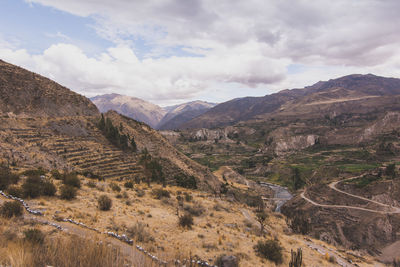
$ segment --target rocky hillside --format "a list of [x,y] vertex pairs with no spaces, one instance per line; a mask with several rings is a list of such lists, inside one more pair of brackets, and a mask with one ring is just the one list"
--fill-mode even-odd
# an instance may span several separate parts
[[400,92],[400,79],[379,77],[371,74],[365,75],[361,75],[355,74],[323,82],[319,82],[311,86],[300,89],[284,90],[280,92],[262,97],[249,97],[232,100],[218,105],[202,115],[181,126],[181,128],[209,128],[221,126],[232,125],[240,121],[245,121],[271,115],[277,115],[283,111],[282,115],[299,115],[303,113],[311,114],[312,112],[316,116],[321,115],[320,110],[322,108],[326,111],[331,111],[334,116],[334,107],[338,107],[345,112],[350,109],[355,110],[355,107],[362,106],[366,101],[382,106],[393,97],[397,100],[393,100],[392,104],[398,104],[398,99]]
[[116,94],[106,94],[91,98],[94,104],[98,107],[101,112],[106,112],[110,110],[114,110],[124,115],[147,124],[154,128],[156,127],[167,113],[164,109],[156,105],[138,98]]
[[[147,125],[120,115],[114,111],[106,114],[106,118],[113,125],[112,134],[99,129],[100,114],[95,106],[86,98],[67,89],[48,79],[7,63],[1,62],[1,84],[0,109],[2,113],[0,117],[0,163],[5,163],[20,168],[33,168],[42,167],[48,170],[57,169],[64,169],[73,170],[107,179],[116,179],[121,180],[144,176],[143,167],[139,162],[142,150],[147,150],[152,157],[160,162],[168,183],[175,183],[176,176],[193,177],[198,183],[198,187],[214,190],[218,189],[219,183],[215,177],[204,167],[191,160],[171,146],[168,141]],[[133,148],[133,139],[136,143],[136,149]]]
[[11,64],[5,62],[0,59],[0,112],[4,113],[9,112],[20,115],[39,116],[89,116],[98,115],[99,113],[95,105],[88,99],[64,87],[49,79]]

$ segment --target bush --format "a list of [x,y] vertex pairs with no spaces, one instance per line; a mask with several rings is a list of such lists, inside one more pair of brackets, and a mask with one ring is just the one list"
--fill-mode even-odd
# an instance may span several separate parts
[[53,183],[49,181],[46,181],[42,183],[42,194],[46,196],[54,196],[57,190]]
[[13,196],[22,198],[23,196],[23,192],[22,188],[19,187],[15,185],[10,185],[7,189],[6,191],[8,194]]
[[46,173],[46,172],[43,168],[39,168],[35,170],[27,170],[22,173],[23,175],[30,176],[38,176],[45,175]]
[[42,244],[44,241],[45,237],[43,233],[38,229],[28,229],[24,231],[24,240],[25,240],[33,244]]
[[115,183],[111,183],[110,186],[112,190],[116,192],[120,192],[121,190],[120,186]]
[[16,201],[8,201],[3,204],[0,209],[0,213],[3,217],[10,218],[15,216],[16,217],[22,216],[23,212],[23,208],[22,204],[18,201],[14,200]]
[[98,205],[99,209],[103,211],[107,211],[111,209],[112,204],[112,200],[107,196],[105,195],[101,195],[98,200]]
[[205,210],[205,208],[198,203],[194,204],[196,205],[184,205],[184,210],[188,213],[194,216],[199,216],[203,214]]
[[61,188],[60,199],[70,200],[76,197],[76,195],[77,191],[75,187],[68,185],[63,185]]
[[86,183],[86,187],[87,186],[91,188],[96,188],[97,185],[96,182],[92,181],[90,181]]
[[66,185],[72,186],[78,188],[82,187],[81,186],[81,183],[76,173],[66,173],[68,174],[64,174],[63,183]]
[[32,176],[28,177],[24,183],[23,182],[22,188],[24,196],[25,197],[35,198],[41,195],[42,193],[42,188],[43,184],[42,179],[38,176]]
[[189,193],[185,192],[184,194],[184,198],[186,202],[188,202],[192,201],[193,198]]
[[194,224],[193,220],[193,216],[191,214],[187,213],[183,215],[184,216],[179,217],[179,225],[185,228],[191,229],[193,224]]
[[51,173],[52,177],[57,180],[62,180],[63,178],[62,174],[57,170],[52,170]]
[[132,181],[128,181],[124,183],[124,187],[127,188],[128,188],[132,189],[133,187],[134,186]]
[[282,248],[277,240],[267,240],[265,241],[258,241],[257,245],[254,246],[254,250],[256,251],[257,255],[273,262],[276,264],[278,264],[282,263],[283,259],[282,252]]
[[193,189],[197,189],[197,184],[196,180],[194,176],[178,175],[179,176],[175,176],[175,178],[177,185],[181,187]]
[[0,190],[4,190],[11,184],[15,184],[17,183],[19,179],[18,175],[12,173],[8,166],[0,165]]
[[169,191],[162,189],[154,189],[153,191],[152,189],[152,193],[154,197],[154,198],[158,199],[165,198],[170,198],[170,194]]
[[132,226],[127,228],[127,232],[129,237],[133,239],[135,239],[136,242],[146,243],[152,241],[154,241],[154,239],[148,231],[146,230],[145,225],[144,223],[138,222],[136,224]]

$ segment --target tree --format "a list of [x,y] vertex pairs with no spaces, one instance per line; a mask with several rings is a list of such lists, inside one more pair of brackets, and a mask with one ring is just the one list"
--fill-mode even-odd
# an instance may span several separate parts
[[297,190],[304,186],[304,181],[302,180],[299,168],[295,167],[294,169],[293,167],[293,177],[292,175],[293,186],[294,190]]
[[257,220],[260,224],[260,230],[262,236],[264,233],[264,229],[265,223],[268,218],[268,214],[264,211],[260,211],[262,212],[258,212],[256,215]]
[[394,178],[396,174],[396,167],[394,163],[390,164],[386,167],[385,172],[386,175],[391,177]]
[[137,145],[133,136],[132,136],[130,140],[131,148],[131,149],[133,152],[137,152]]
[[101,117],[101,118],[98,124],[98,128],[101,130],[104,130],[105,128],[105,122],[104,115],[102,112]]

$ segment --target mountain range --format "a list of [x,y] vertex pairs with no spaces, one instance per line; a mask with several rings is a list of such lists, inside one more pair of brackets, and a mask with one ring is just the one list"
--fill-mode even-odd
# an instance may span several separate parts
[[141,99],[134,97],[117,94],[106,94],[93,97],[90,99],[98,108],[102,112],[106,112],[110,110],[114,110],[126,116],[145,123],[152,127],[152,128],[165,130],[176,129],[180,127],[184,123],[204,113],[208,110],[216,105],[216,104],[203,101],[194,101],[173,106],[161,107]]

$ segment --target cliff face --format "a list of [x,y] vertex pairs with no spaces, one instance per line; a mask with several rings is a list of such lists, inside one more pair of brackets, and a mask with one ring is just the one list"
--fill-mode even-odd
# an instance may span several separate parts
[[99,114],[96,107],[89,99],[66,88],[47,78],[0,60],[0,112],[5,113],[13,113],[19,115],[24,114],[28,116],[49,116],[53,117],[68,116],[90,116]]

